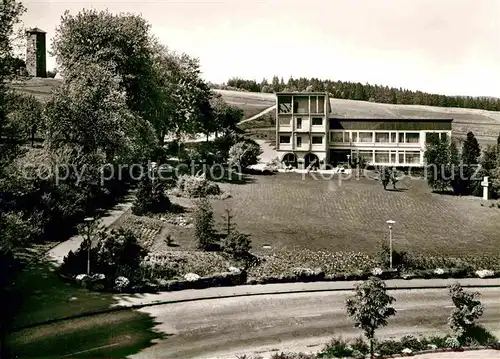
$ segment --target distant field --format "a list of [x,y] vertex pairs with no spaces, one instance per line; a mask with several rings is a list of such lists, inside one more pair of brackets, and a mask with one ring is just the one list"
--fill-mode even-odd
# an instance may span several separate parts
[[[455,136],[462,137],[469,131],[473,132],[482,144],[494,143],[500,131],[500,112],[471,109],[448,108],[414,105],[397,105],[338,99],[331,99],[332,114],[338,117],[369,118],[454,118],[453,129]],[[241,107],[244,111],[244,118],[250,117],[275,104],[275,95],[266,93],[254,93],[224,90],[214,90],[222,95],[228,103]],[[62,80],[52,79],[32,79],[23,83],[16,84],[12,87],[46,100],[50,95],[52,88],[60,84]],[[265,120],[260,127],[270,127]]]

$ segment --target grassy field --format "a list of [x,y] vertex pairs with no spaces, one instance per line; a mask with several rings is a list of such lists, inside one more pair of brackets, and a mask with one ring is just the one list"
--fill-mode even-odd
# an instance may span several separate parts
[[[13,358],[61,358],[67,356],[82,358],[121,358],[134,353],[143,348],[160,335],[151,330],[156,323],[146,314],[135,311],[125,311],[117,315],[101,315],[96,317],[75,319],[61,323],[55,323],[19,330],[11,333],[7,338],[7,346]],[[16,313],[12,326],[18,328],[49,320],[53,320],[97,310],[107,309],[117,302],[111,294],[95,292],[73,286],[60,280],[56,274],[53,265],[47,262],[42,262],[27,269],[18,277],[11,301],[8,305],[11,311]]]
[[[500,223],[497,219],[500,214],[499,207],[490,208],[478,198],[432,194],[424,180],[408,178],[398,184],[399,191],[385,191],[376,180],[366,178],[345,180],[339,183],[338,179],[326,180],[315,180],[311,177],[302,178],[300,174],[286,174],[280,173],[274,176],[259,176],[245,185],[221,184],[221,188],[232,195],[229,199],[212,201],[219,230],[225,229],[223,217],[226,208],[230,208],[234,216],[233,222],[240,231],[251,234],[255,251],[262,252],[265,244],[277,249],[307,248],[311,250],[348,251],[371,253],[378,250],[378,241],[388,238],[388,230],[385,220],[392,219],[396,221],[393,232],[395,248],[416,253],[440,255],[458,255],[500,253]],[[180,249],[195,248],[190,228],[171,226],[163,233],[170,233]]]

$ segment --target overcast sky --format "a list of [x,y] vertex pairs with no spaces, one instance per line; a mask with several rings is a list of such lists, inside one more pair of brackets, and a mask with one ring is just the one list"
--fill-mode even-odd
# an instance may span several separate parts
[[[285,78],[302,76],[394,86],[452,95],[493,96],[500,97],[500,0],[320,0],[216,1],[175,1],[161,0],[145,2],[127,1],[23,0],[28,11],[23,20],[26,27],[37,26],[47,32],[48,40],[52,38],[61,16],[67,8],[74,14],[84,8],[108,9],[112,12],[139,12],[152,26],[152,31],[168,47],[200,58],[205,79],[214,82],[223,82],[232,76],[260,80],[264,77],[271,78],[275,73]],[[55,66],[55,59],[49,58],[47,62],[48,70]]]

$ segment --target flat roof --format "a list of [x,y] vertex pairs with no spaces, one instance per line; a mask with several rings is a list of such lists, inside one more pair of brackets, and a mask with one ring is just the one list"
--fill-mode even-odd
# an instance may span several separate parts
[[328,92],[306,92],[295,91],[291,92],[276,92],[277,97],[278,96],[283,95],[288,96],[292,95],[296,95],[311,96],[311,95],[315,96],[322,95],[327,96],[329,95]]
[[27,28],[26,33],[37,33],[46,34],[46,32],[37,27],[32,28],[28,29]]
[[348,121],[366,121],[381,122],[388,121],[386,122],[392,121],[396,122],[407,121],[416,121],[437,122],[452,122],[454,118],[420,118],[412,117],[388,118],[383,117],[381,118],[373,118],[365,117],[367,118],[357,117],[340,117],[334,115],[327,117],[331,120]]

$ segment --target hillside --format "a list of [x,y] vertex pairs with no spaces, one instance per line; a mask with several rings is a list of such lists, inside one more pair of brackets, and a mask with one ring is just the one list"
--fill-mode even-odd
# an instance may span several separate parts
[[[472,109],[427,106],[417,105],[403,105],[385,104],[370,102],[330,98],[332,113],[335,117],[350,118],[399,118],[406,119],[417,118],[454,118],[453,129],[455,136],[462,137],[469,131],[473,131],[483,145],[495,142],[500,131],[500,112]],[[255,111],[275,104],[275,94],[242,92],[238,91],[218,90],[214,90],[221,94],[228,103],[249,108]],[[260,130],[255,130],[259,132],[264,131],[264,129]]]
[[[364,118],[454,118],[453,128],[454,134],[458,137],[462,137],[469,131],[473,132],[482,144],[494,143],[500,131],[500,112],[472,109],[427,106],[417,105],[399,105],[340,99],[331,99],[331,106],[333,115],[339,117]],[[257,93],[223,90],[213,90],[221,94],[225,101],[231,104],[243,108],[246,119],[253,116],[275,104],[275,95],[268,93]],[[33,79],[13,84],[11,86],[25,93],[31,94],[41,99],[47,99],[50,95],[52,89],[60,84],[62,80],[54,79]],[[256,121],[257,127],[269,127],[269,121]],[[261,132],[274,132],[264,128],[254,130]]]

